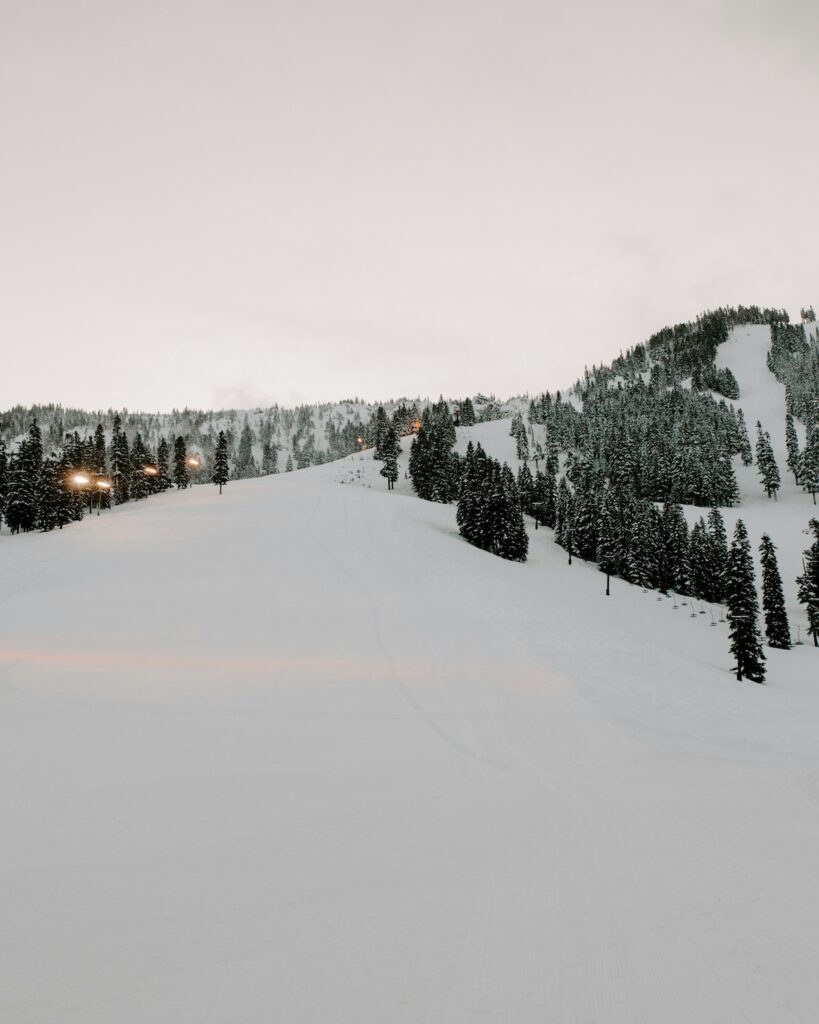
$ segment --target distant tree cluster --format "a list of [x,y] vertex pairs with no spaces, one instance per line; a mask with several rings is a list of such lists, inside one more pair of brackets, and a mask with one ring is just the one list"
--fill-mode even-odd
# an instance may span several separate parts
[[[35,530],[48,531],[82,519],[85,512],[110,508],[112,503],[121,504],[163,492],[173,486],[170,465],[170,446],[165,438],[161,440],[156,451],[150,450],[138,432],[130,445],[122,430],[119,418],[115,417],[110,446],[106,446],[105,433],[100,423],[93,435],[83,438],[76,432],[66,434],[59,449],[46,456],[41,431],[37,423],[33,423],[15,451],[9,453],[4,442],[0,439],[0,524],[5,520],[12,534]],[[175,451],[184,451],[184,438],[175,441]],[[184,483],[178,481],[177,486],[187,486],[187,472]]]

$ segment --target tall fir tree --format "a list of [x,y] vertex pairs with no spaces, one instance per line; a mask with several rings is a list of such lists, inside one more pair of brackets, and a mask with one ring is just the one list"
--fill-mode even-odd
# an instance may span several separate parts
[[770,439],[770,435],[762,430],[761,423],[757,422],[757,430],[758,434],[756,450],[756,458],[759,475],[768,498],[772,497],[776,500],[777,493],[781,483],[779,473]]
[[816,495],[819,490],[819,421],[817,421],[808,432],[808,439],[800,463],[800,480],[804,489],[812,494],[814,506],[816,502]]
[[798,438],[795,427],[793,416],[788,412],[786,415],[786,425],[785,430],[787,459],[786,460],[788,468],[794,476],[795,483],[798,485],[800,481],[799,477],[801,464],[801,456]]
[[797,578],[798,592],[798,600],[805,606],[808,623],[808,630],[813,639],[815,646],[819,647],[819,520],[812,518],[808,527],[812,531],[814,539],[811,545],[804,553],[804,572]]
[[265,476],[278,473],[278,445],[271,440],[267,440],[263,443],[262,460],[262,472]]
[[379,443],[380,451],[380,456],[384,463],[379,473],[387,480],[388,490],[392,490],[398,478],[398,458],[400,451],[400,446],[395,428],[391,422],[387,420]]
[[173,446],[173,481],[177,489],[186,489],[190,483],[187,448],[184,436],[180,435],[174,439]]
[[159,442],[157,449],[157,458],[156,462],[157,474],[156,482],[157,486],[157,491],[161,493],[171,488],[173,484],[170,473],[170,448],[167,439],[162,437]]
[[767,534],[762,535],[760,549],[760,556],[762,568],[762,603],[765,631],[769,646],[780,649],[790,649],[791,641],[781,577],[779,572],[775,546]]
[[728,613],[730,648],[735,660],[736,677],[740,681],[746,678],[759,683],[765,682],[765,658],[758,626],[758,603],[751,549],[746,528],[742,520],[738,519],[735,528],[733,540],[729,551],[726,572],[726,598]]
[[214,468],[212,478],[212,482],[219,487],[219,493],[221,496],[223,487],[227,483],[229,478],[228,445],[227,437],[224,430],[220,430],[217,439],[214,458]]
[[603,496],[601,503],[597,536],[597,546],[596,557],[599,568],[606,576],[605,596],[610,596],[610,577],[621,572],[621,544],[617,520],[615,514],[613,497],[610,492],[606,492]]

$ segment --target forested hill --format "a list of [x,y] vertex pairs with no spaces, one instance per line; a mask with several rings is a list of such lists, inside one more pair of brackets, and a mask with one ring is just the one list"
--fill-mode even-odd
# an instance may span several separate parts
[[[172,449],[175,438],[183,438],[186,450],[200,461],[202,468],[201,481],[209,481],[204,468],[212,464],[220,430],[226,434],[231,479],[241,479],[320,464],[344,457],[370,442],[371,420],[379,405],[356,398],[337,402],[287,408],[277,405],[246,410],[175,410],[169,413],[150,413],[111,409],[91,411],[52,405],[16,406],[0,414],[0,439],[9,451],[15,450],[35,422],[39,427],[45,456],[53,455],[58,458],[68,442],[69,447],[91,443],[99,426],[110,449],[116,419],[130,447],[137,441],[155,461],[160,442],[165,439]],[[402,433],[407,433],[430,400],[405,398],[382,403]],[[521,401],[501,402],[493,396],[476,395],[472,400],[478,420],[487,420],[508,415],[521,406]]]

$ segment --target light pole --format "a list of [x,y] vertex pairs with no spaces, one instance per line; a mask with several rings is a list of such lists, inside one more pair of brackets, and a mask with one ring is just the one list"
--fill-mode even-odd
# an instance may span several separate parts
[[104,478],[98,478],[96,482],[96,486],[98,494],[98,502],[97,515],[100,515],[102,496],[111,491],[112,485],[110,481]]
[[200,459],[195,456],[188,456],[185,460],[185,464],[191,471],[191,477],[197,477],[201,463]]

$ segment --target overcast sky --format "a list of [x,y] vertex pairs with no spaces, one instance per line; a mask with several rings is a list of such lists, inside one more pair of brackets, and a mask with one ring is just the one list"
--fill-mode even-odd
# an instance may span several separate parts
[[819,302],[817,240],[819,17],[813,2],[552,2],[548,0],[189,0],[0,0],[0,407],[35,402],[155,409],[425,394],[514,393],[560,387],[659,328],[720,304],[750,302],[798,307]]

